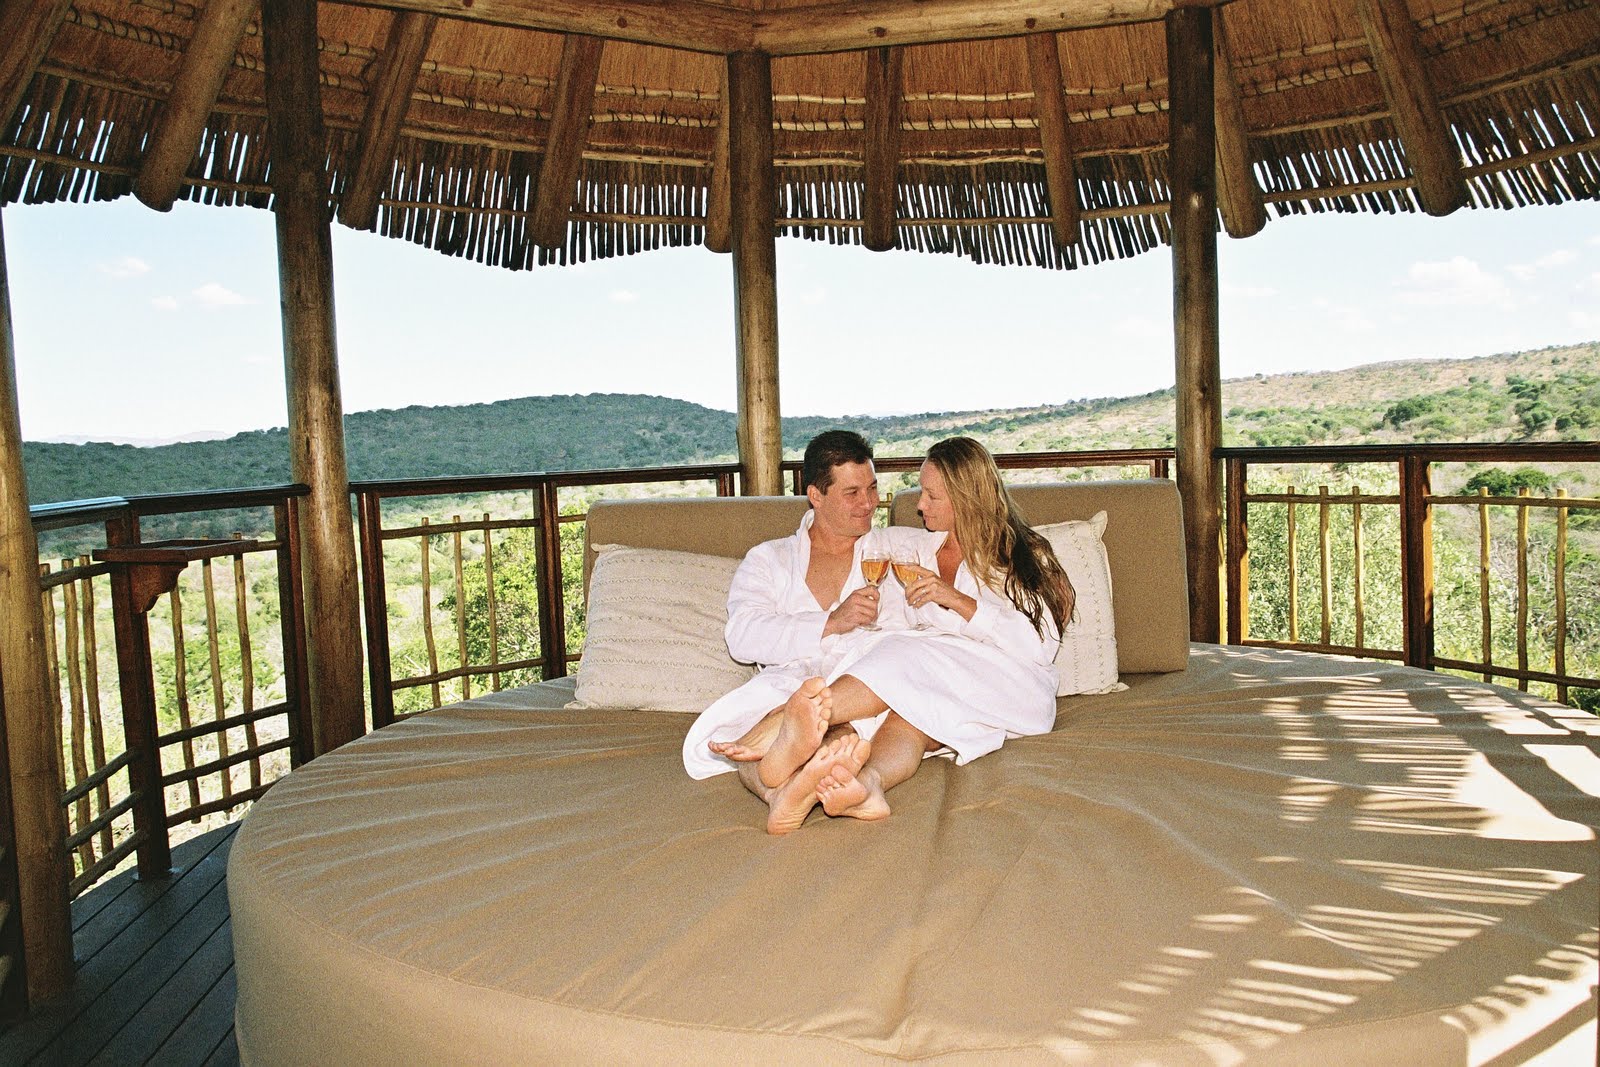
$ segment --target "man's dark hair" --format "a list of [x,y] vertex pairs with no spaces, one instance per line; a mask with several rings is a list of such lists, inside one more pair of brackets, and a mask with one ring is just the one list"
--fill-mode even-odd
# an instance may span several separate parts
[[857,432],[846,430],[830,430],[819,434],[810,441],[804,453],[802,472],[802,490],[815,486],[821,492],[827,492],[833,481],[833,467],[846,463],[869,463],[874,459],[870,444]]

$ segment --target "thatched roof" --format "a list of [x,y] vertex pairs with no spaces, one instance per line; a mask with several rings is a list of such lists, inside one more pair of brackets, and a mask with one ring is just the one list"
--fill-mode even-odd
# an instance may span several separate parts
[[[874,0],[852,4],[791,0],[635,0],[619,4],[522,0],[388,0],[318,4],[321,86],[330,187],[347,223],[350,204],[377,199],[365,213],[382,233],[512,269],[703,242],[714,215],[726,51],[770,52],[780,233],[858,243],[870,208],[864,175],[874,151],[896,160],[892,239],[897,247],[962,254],[983,262],[1069,267],[1143,252],[1167,240],[1167,74],[1163,16],[1171,1]],[[1217,132],[1222,215],[1231,232],[1250,233],[1270,214],[1501,207],[1600,198],[1600,0],[1238,0],[1219,9]],[[0,0],[0,13],[58,7],[65,15],[41,37],[42,61],[0,40],[0,86],[20,103],[0,120],[0,203],[118,198],[133,191],[162,206],[148,144],[185,69],[208,14],[243,5],[239,34],[225,35],[220,93],[200,93],[201,114],[167,194],[213,204],[269,204],[263,43],[249,4],[233,0]],[[576,115],[575,196],[555,198],[568,224],[543,248],[532,225],[550,131]],[[1444,159],[1430,204],[1414,171],[1431,154]],[[394,145],[362,169],[363,146]],[[592,105],[581,90],[598,52]],[[1380,15],[1397,7],[1405,17],[1385,32]],[[577,75],[562,76],[564,48]]]

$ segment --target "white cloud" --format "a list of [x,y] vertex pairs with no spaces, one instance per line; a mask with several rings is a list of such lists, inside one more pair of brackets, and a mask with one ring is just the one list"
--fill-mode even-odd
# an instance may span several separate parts
[[638,294],[630,290],[615,290],[610,293],[609,298],[612,302],[619,303],[632,303],[638,301]]
[[1457,255],[1448,261],[1419,261],[1410,266],[1397,297],[1402,303],[1418,306],[1492,306],[1511,309],[1516,302],[1511,292],[1501,279],[1486,271],[1476,261]]
[[212,282],[201,286],[193,291],[192,295],[203,304],[211,306],[234,306],[251,304],[252,301],[218,283]]
[[1580,280],[1576,287],[1579,293],[1592,293],[1600,297],[1600,273],[1592,273],[1586,278]]
[[169,296],[154,297],[150,302],[155,309],[162,311],[176,311],[180,305],[176,298]]
[[122,279],[137,277],[150,272],[152,268],[148,263],[136,257],[130,256],[125,256],[115,261],[98,265],[100,272],[113,278]]
[[821,305],[828,300],[828,290],[821,286],[815,286],[797,295],[802,305],[813,306]]
[[1579,310],[1570,311],[1568,318],[1571,324],[1576,328],[1587,332],[1592,335],[1600,334],[1600,314]]
[[1336,303],[1325,298],[1315,298],[1313,304],[1333,326],[1346,332],[1360,333],[1371,332],[1376,328],[1376,324],[1361,306]]
[[1507,267],[1508,272],[1517,279],[1523,281],[1531,281],[1539,274],[1545,271],[1570,265],[1578,258],[1576,253],[1568,249],[1559,249],[1535,260],[1531,263],[1512,264]]

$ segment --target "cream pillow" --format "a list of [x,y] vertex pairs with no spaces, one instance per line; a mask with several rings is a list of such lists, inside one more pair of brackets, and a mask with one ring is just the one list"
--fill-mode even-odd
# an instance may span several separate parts
[[1059,673],[1058,695],[1113,692],[1120,689],[1109,564],[1102,538],[1107,522],[1107,513],[1102,510],[1086,521],[1072,521],[1034,527],[1049,541],[1076,592],[1075,616],[1066,628],[1055,663]]
[[753,676],[755,668],[730,659],[724,637],[729,586],[740,560],[678,551],[600,545],[592,572],[589,592],[588,631],[576,679],[576,699],[568,708],[620,708],[697,713]]

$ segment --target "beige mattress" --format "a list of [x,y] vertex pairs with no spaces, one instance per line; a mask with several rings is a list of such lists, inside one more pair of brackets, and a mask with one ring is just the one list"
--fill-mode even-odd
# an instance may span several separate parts
[[228,877],[238,976],[237,1038],[246,1063],[477,1062],[1005,1062],[1267,1064],[1593,1063],[1600,884],[1600,721],[1511,691],[1398,667],[1305,655],[1196,646],[1189,672],[1139,678],[1126,694],[1064,700],[1058,728],[959,768],[937,759],[892,794],[894,817],[871,825],[821,815],[787,838],[766,836],[762,809],[731,776],[691,782],[678,757],[688,718],[652,712],[561,711],[562,687],[547,685],[442,709],[384,729],[292,773],[250,812],[234,844]]

